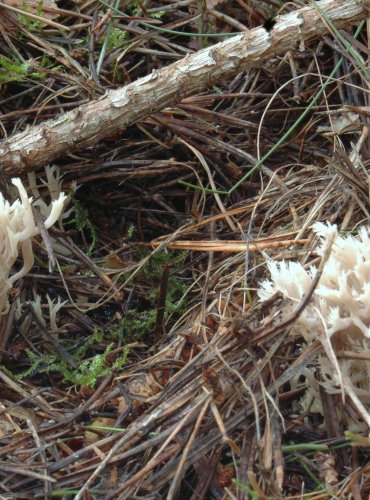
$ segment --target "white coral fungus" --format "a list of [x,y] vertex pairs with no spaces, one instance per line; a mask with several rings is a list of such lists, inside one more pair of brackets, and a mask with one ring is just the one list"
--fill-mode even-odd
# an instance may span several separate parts
[[[31,238],[39,234],[39,230],[35,222],[32,211],[32,198],[28,198],[26,191],[20,179],[16,178],[11,180],[18,190],[20,199],[15,201],[11,204],[5,200],[0,192],[0,314],[6,313],[8,306],[7,293],[16,281],[21,278],[29,272],[33,265],[34,261]],[[66,197],[62,192],[56,200],[52,202],[50,211],[48,216],[44,223],[46,229],[50,228],[58,219],[63,209],[64,201]],[[18,256],[19,250],[22,249],[23,265],[20,271],[10,276],[12,268]]]
[[[317,251],[322,257],[327,246],[327,242],[334,236],[334,241],[329,259],[326,263],[320,280],[311,300],[293,327],[290,334],[302,337],[309,343],[317,339],[321,340],[326,354],[319,359],[323,385],[327,392],[332,393],[346,392],[369,426],[370,420],[370,302],[370,228],[361,227],[357,236],[339,236],[336,226],[315,223],[314,230],[320,239]],[[283,318],[293,310],[308,291],[317,270],[314,266],[306,270],[299,262],[276,262],[272,260],[267,264],[272,279],[262,283],[258,293],[260,299],[265,300],[279,290],[286,299],[282,312]]]
[[[46,203],[41,195],[40,190],[41,185],[42,185],[47,187],[51,200],[54,201],[58,200],[60,195],[62,192],[62,175],[59,167],[54,165],[45,167],[46,181],[41,179],[41,184],[38,184],[35,172],[28,173],[29,188],[34,198],[33,206],[38,207],[42,215],[45,219],[49,216],[52,206]],[[73,207],[66,210],[71,198],[68,194],[64,198],[64,209],[58,219],[59,228],[63,230],[62,221],[68,218],[74,209]],[[74,193],[77,189],[76,183],[72,183],[72,190]]]

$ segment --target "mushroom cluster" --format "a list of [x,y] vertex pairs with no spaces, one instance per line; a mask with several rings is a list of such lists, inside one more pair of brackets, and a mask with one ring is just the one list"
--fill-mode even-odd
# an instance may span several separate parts
[[[19,178],[14,178],[11,182],[17,189],[19,193],[19,198],[11,204],[0,194],[0,314],[4,314],[8,309],[8,292],[15,282],[27,274],[34,264],[34,258],[32,248],[32,238],[39,234],[39,230],[35,222],[32,210],[32,198],[29,198],[23,185]],[[63,211],[63,207],[66,197],[64,193],[61,193],[58,198],[51,203],[51,208],[49,214],[44,223],[46,229],[50,228],[58,219]],[[14,274],[11,274],[13,266],[18,257],[20,248],[22,252],[23,264],[21,269]]]
[[[291,336],[302,337],[308,344],[319,338],[323,347],[323,354],[317,359],[320,373],[319,382],[330,394],[340,393],[350,398],[354,410],[370,426],[370,407],[370,245],[369,228],[361,227],[356,235],[340,236],[336,226],[315,223],[314,230],[320,240],[316,252],[322,256],[330,240],[334,237],[333,245],[318,285],[310,301],[292,328]],[[277,292],[281,292],[285,299],[281,314],[283,319],[291,313],[309,290],[317,270],[315,266],[306,269],[298,262],[277,262],[271,259],[267,264],[271,278],[261,283],[258,293],[260,300],[266,300]],[[321,409],[319,394],[317,387],[309,381],[306,372],[309,388],[306,398],[310,397],[317,412]]]

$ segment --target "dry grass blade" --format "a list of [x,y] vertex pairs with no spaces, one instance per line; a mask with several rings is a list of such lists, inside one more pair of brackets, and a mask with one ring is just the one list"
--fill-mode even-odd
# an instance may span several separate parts
[[[167,248],[200,252],[258,252],[263,250],[280,248],[281,247],[289,247],[293,245],[304,245],[308,243],[309,239],[301,239],[299,240],[287,240],[271,242],[266,241],[251,243],[244,241],[228,241],[224,240],[218,241],[178,241],[172,242],[167,245]],[[152,242],[150,245],[154,248],[158,247],[164,243],[158,242]]]

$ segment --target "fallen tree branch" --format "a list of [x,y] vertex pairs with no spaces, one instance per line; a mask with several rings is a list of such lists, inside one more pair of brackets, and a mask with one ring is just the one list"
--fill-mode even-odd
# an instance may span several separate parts
[[[272,30],[268,32],[264,27],[255,28],[195,53],[159,70],[155,70],[150,74],[120,89],[108,91],[105,96],[75,109],[54,119],[41,123],[0,142],[0,156],[2,164],[2,174],[7,178],[21,174],[47,164],[58,157],[95,144],[118,129],[126,127],[161,109],[174,104],[187,97],[203,91],[227,77],[261,64],[271,56],[282,54],[303,42],[328,32],[328,26],[320,13],[313,7],[306,7],[278,17]],[[339,28],[352,24],[367,17],[370,10],[370,0],[323,0],[319,3],[323,13]]]

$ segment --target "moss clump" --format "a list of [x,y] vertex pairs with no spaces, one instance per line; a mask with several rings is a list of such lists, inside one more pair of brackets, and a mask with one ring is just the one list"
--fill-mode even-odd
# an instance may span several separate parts
[[[148,262],[144,265],[136,276],[134,284],[140,291],[141,299],[138,305],[129,309],[126,314],[120,325],[123,331],[127,334],[136,338],[145,336],[153,330],[156,322],[158,293],[163,273],[163,269],[166,264],[170,265],[170,273],[166,290],[165,311],[165,318],[172,316],[178,317],[186,311],[187,306],[187,302],[185,298],[189,287],[179,275],[177,271],[182,267],[187,256],[187,252],[182,252],[168,251],[166,252],[155,252]],[[144,250],[138,250],[135,255],[139,258],[147,257]]]
[[69,363],[56,354],[44,354],[40,356],[28,349],[26,352],[32,365],[25,371],[16,377],[19,379],[24,379],[39,374],[46,374],[54,372],[60,375],[65,383],[90,387],[94,387],[100,378],[122,368],[126,363],[129,352],[129,346],[124,346],[118,355],[115,353],[113,361],[112,351],[114,347],[114,343],[108,344],[102,353],[93,356],[85,359],[93,344],[101,343],[104,337],[104,333],[100,331],[96,331],[78,347],[74,349],[71,355],[76,365],[75,369]]

